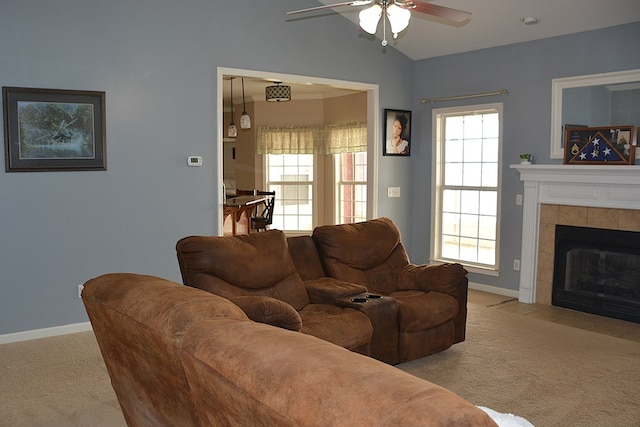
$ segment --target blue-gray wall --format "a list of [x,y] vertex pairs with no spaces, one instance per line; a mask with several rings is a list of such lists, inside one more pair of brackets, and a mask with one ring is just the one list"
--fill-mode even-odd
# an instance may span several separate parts
[[[629,41],[640,40],[640,24],[423,61],[414,62],[392,49],[383,50],[378,42],[360,36],[356,25],[335,14],[287,21],[283,14],[288,10],[319,5],[317,1],[289,0],[270,1],[172,0],[25,0],[3,3],[0,18],[0,85],[106,91],[108,171],[92,172],[0,173],[0,335],[87,321],[76,286],[99,274],[121,271],[149,274],[180,281],[174,247],[177,239],[190,234],[214,234],[217,222],[216,195],[216,69],[222,67],[269,71],[378,84],[380,88],[380,108],[413,109],[412,158],[379,157],[379,213],[397,221],[414,262],[423,262],[428,258],[431,121],[431,107],[419,104],[419,98],[478,92],[506,87],[512,92],[505,102],[505,164],[523,151],[532,151],[539,162],[548,161],[550,78],[640,67],[638,45]],[[520,254],[521,211],[510,203],[522,189],[516,174],[505,167],[502,254]],[[518,276],[507,270],[500,278],[484,282],[516,290]],[[203,167],[187,168],[184,159],[189,154],[203,155]],[[387,186],[402,186],[401,199],[387,199]],[[607,57],[607,61],[593,61],[593,57]],[[487,278],[471,278],[479,283]]]
[[[380,84],[380,105],[409,110],[411,106],[412,60],[392,49],[383,50],[379,42],[360,37],[358,27],[336,13],[286,22],[285,11],[318,5],[317,1],[191,0],[22,0],[2,2],[0,17],[0,85],[106,91],[107,172],[0,173],[0,335],[88,321],[82,304],[77,297],[77,285],[102,273],[123,271],[149,274],[181,281],[174,247],[179,238],[192,234],[213,234],[217,231],[216,156],[216,67],[239,68]],[[380,215],[392,216],[409,236],[409,204],[388,204],[385,188],[391,184],[408,188],[411,161],[401,163],[380,158]],[[203,155],[204,165],[198,169],[186,167],[186,155]]]
[[[522,207],[515,205],[516,194],[523,194],[523,186],[517,171],[508,167],[519,162],[519,153],[532,153],[536,163],[562,163],[562,160],[550,160],[551,79],[640,68],[640,21],[632,24],[559,37],[419,61],[415,62],[414,73],[414,126],[421,138],[421,145],[412,144],[414,159],[413,177],[414,185],[412,212],[413,233],[411,252],[414,261],[424,262],[428,259],[430,235],[429,223],[431,176],[432,110],[436,108],[497,102],[503,102],[503,153],[500,257],[501,269],[499,277],[470,274],[470,281],[517,291],[519,283],[519,272],[513,271],[513,259],[519,259],[521,250]],[[503,88],[509,89],[510,95],[422,105],[419,98],[431,98],[496,91]],[[640,125],[640,117],[636,117],[633,124]]]

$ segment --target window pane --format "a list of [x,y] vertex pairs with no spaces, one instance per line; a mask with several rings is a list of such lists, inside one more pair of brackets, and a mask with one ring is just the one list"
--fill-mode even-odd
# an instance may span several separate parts
[[461,192],[461,205],[460,212],[463,213],[477,214],[479,211],[479,191],[465,191],[467,190]]
[[462,185],[463,169],[463,163],[447,163],[445,169],[444,183],[448,186],[458,186]]
[[445,147],[445,162],[449,163],[450,162],[459,162],[462,157],[464,144],[462,140],[447,140]]
[[474,215],[460,215],[461,226],[460,227],[460,236],[469,237],[478,237],[478,216]]
[[463,139],[463,126],[464,116],[453,116],[455,117],[450,117],[446,119],[446,131],[445,129],[446,138],[450,140],[457,139]]
[[442,214],[442,233],[445,234],[455,235],[459,235],[460,225],[460,215],[456,213],[450,214]]
[[467,139],[476,138],[482,135],[482,115],[468,115],[464,117],[464,138]]
[[442,235],[442,242],[441,253],[444,258],[455,259],[459,259],[460,252],[459,243],[459,237],[450,235]]
[[482,161],[482,141],[479,139],[472,139],[468,140],[465,140],[464,145],[464,149],[463,162],[478,162]]
[[499,144],[497,138],[491,138],[483,140],[482,157],[483,162],[498,162],[499,158]]
[[479,219],[480,223],[479,224],[479,230],[478,237],[483,239],[494,240],[496,239],[496,218],[492,216],[480,216]]
[[479,195],[479,213],[483,215],[491,215],[495,216],[497,213],[497,193],[494,191],[482,191]]
[[498,187],[498,163],[484,163],[482,169],[481,183],[480,185],[484,187]]
[[499,118],[498,113],[490,113],[488,114],[484,114],[483,121],[483,138],[499,138]]
[[463,186],[467,186],[474,187],[479,185],[482,179],[482,163],[471,163],[469,162],[462,165],[463,169]]
[[443,212],[459,212],[460,208],[460,190],[443,190],[443,199],[442,208]]

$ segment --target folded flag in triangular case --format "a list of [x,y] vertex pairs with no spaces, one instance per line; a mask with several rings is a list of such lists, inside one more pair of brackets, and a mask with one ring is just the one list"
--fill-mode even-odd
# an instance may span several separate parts
[[634,126],[616,126],[614,127],[595,127],[573,128],[565,130],[565,137],[564,164],[635,164],[635,149],[636,142]]

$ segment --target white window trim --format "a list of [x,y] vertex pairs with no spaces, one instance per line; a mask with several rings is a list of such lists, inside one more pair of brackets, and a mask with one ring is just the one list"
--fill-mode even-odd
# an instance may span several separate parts
[[496,260],[495,268],[483,268],[476,265],[471,265],[460,262],[469,272],[492,276],[499,276],[500,266],[501,206],[502,191],[503,141],[503,103],[492,103],[490,104],[470,105],[432,109],[432,163],[431,216],[430,263],[439,264],[451,262],[434,257],[437,251],[435,238],[440,232],[437,217],[440,208],[437,195],[440,182],[440,174],[442,154],[440,149],[442,145],[439,140],[441,136],[438,117],[465,114],[478,114],[496,110],[499,115],[499,148],[497,196]]

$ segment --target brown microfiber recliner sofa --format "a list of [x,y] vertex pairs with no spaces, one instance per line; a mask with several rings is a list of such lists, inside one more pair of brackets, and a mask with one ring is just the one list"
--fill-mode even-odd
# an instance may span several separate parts
[[285,235],[281,231],[276,230],[247,235],[223,237],[205,236],[190,236],[177,241],[176,250],[184,284],[204,290],[226,298],[237,304],[254,320],[272,324],[311,335],[366,355],[370,355],[370,343],[373,332],[372,324],[366,315],[358,310],[331,303],[339,297],[363,292],[365,287],[330,279],[304,282],[296,270],[290,255]]
[[408,374],[393,367],[311,336],[251,321],[238,306],[220,296],[155,277],[116,272],[95,278],[85,284],[82,297],[115,392],[127,423],[130,427],[155,426],[422,426],[496,427],[486,413],[448,390]]
[[[389,363],[403,362],[419,358],[444,350],[465,339],[468,283],[467,272],[460,264],[416,265],[411,263],[402,243],[399,228],[387,217],[351,224],[321,226],[314,229],[312,236],[293,237],[288,239],[292,258],[303,279],[317,279],[322,275],[348,282],[365,286],[368,294],[380,295],[397,303],[397,320],[394,325],[395,333],[388,331],[377,337],[375,325],[371,355]],[[352,303],[348,305],[366,311],[371,310],[371,305],[380,304],[377,299],[365,298],[363,303]]]
[[283,321],[280,325],[312,335],[391,364],[413,360],[445,349],[465,339],[467,289],[468,283],[465,270],[458,264],[419,266],[411,264],[402,244],[399,230],[389,218],[381,218],[354,224],[316,227],[312,236],[286,237],[278,230],[243,236],[226,237],[192,236],[181,239],[176,246],[177,253],[184,284],[206,290],[230,299],[242,307],[253,320],[262,321],[268,314],[273,325],[275,316],[295,317],[296,312],[300,315],[301,323],[289,325]]

